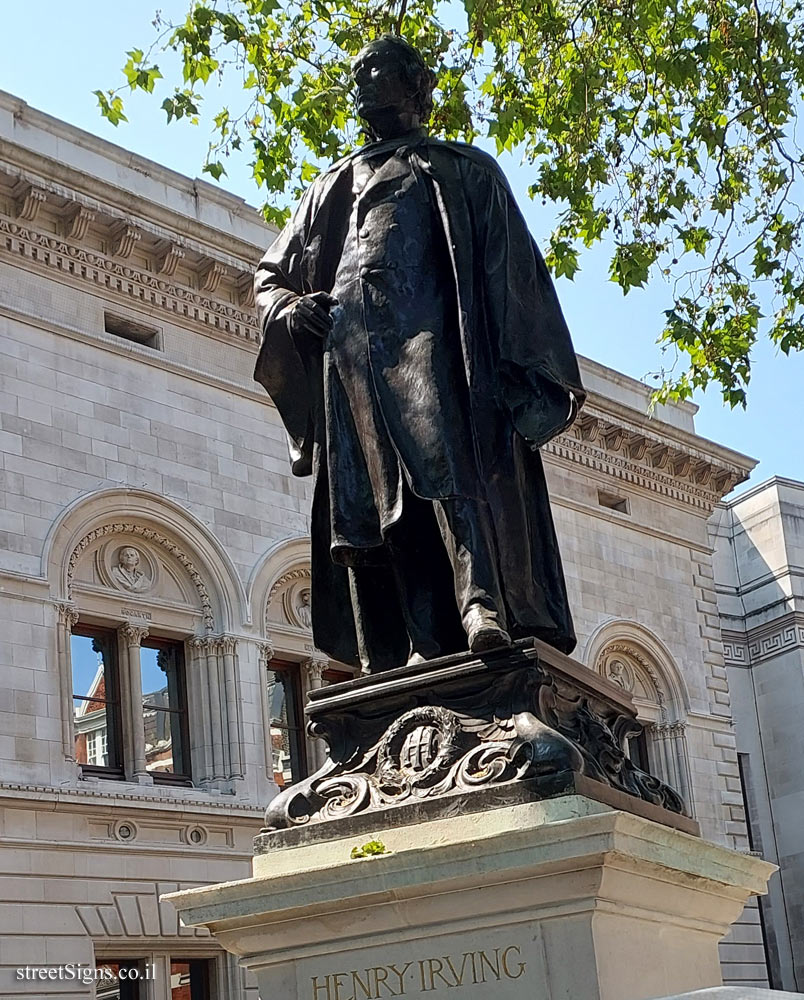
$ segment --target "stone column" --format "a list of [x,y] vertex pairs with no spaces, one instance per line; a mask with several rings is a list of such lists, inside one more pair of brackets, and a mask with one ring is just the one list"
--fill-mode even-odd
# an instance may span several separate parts
[[[322,653],[316,652],[311,658],[302,664],[307,680],[306,687],[308,691],[317,690],[324,686],[323,672],[327,669],[329,661]],[[326,762],[326,752],[324,740],[307,737],[305,732],[305,737],[310,755],[312,765],[311,770],[317,770]]]
[[672,787],[681,795],[688,807],[692,809],[690,776],[686,736],[686,724],[682,722],[669,723],[663,722],[646,727],[651,746],[651,767],[656,776]]
[[237,647],[237,640],[230,636],[225,636],[220,640],[223,668],[223,689],[225,696],[228,752],[229,766],[227,777],[243,779],[240,715],[240,704],[238,678]]
[[647,727],[647,732],[650,743],[650,752],[649,759],[652,772],[663,781],[676,787],[672,780],[672,769],[668,761],[666,737],[667,733],[667,724],[663,722],[658,722]]
[[[141,783],[152,783],[152,778],[146,767],[144,727],[142,717],[142,693],[140,656],[141,642],[149,635],[147,627],[127,622],[120,627],[126,653],[127,678],[125,678],[129,704],[129,714],[131,729],[131,769],[133,779]],[[121,687],[124,680],[121,676]]]
[[225,747],[223,715],[225,708],[225,699],[223,695],[222,672],[220,638],[210,637],[207,641],[206,649],[207,675],[210,709],[212,756],[212,778],[220,781],[227,777],[226,758],[228,754],[228,746]]
[[188,703],[190,712],[189,727],[190,750],[194,784],[206,787],[212,779],[212,757],[211,724],[207,667],[207,653],[209,642],[208,637],[194,637],[187,642],[191,653],[190,668],[186,676]]
[[678,769],[678,781],[677,790],[682,796],[690,813],[694,816],[694,807],[690,769],[689,752],[686,734],[686,722],[676,722],[670,727],[671,733],[671,738]]
[[275,654],[274,647],[270,641],[262,641],[257,644],[259,655],[259,687],[262,712],[263,734],[266,774],[268,780],[273,781],[273,757],[270,730],[270,706],[268,702],[267,683],[267,672],[269,665]]
[[56,605],[58,617],[57,630],[57,655],[62,713],[62,738],[65,760],[75,763],[74,710],[73,703],[71,649],[71,639],[72,627],[78,622],[79,614],[74,605],[66,603]]

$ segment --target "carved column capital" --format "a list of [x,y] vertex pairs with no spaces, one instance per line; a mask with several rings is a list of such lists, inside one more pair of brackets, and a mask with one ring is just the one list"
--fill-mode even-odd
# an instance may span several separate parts
[[145,626],[137,625],[130,622],[126,622],[120,626],[120,631],[126,642],[129,646],[139,646],[143,640],[149,636],[149,630]]
[[217,637],[207,635],[202,636],[196,636],[188,640],[188,644],[192,650],[203,655],[206,655],[216,651],[218,641]]
[[237,646],[237,639],[232,636],[218,636],[219,650],[221,653],[231,655],[235,653]]
[[67,603],[58,603],[56,607],[58,615],[59,623],[69,629],[76,625],[79,619],[79,613],[77,609],[73,604]]
[[323,677],[324,671],[329,667],[329,662],[325,655],[321,653],[316,653],[311,657],[303,662],[303,666],[307,673],[310,682],[310,686],[314,689],[320,688],[323,683]]
[[257,648],[259,653],[260,659],[266,663],[270,661],[275,655],[275,648],[272,642],[266,639],[267,640],[262,640],[257,643]]

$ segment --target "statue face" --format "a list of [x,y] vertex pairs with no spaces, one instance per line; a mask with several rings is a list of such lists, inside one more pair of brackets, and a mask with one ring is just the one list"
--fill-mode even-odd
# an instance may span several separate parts
[[119,562],[120,566],[127,570],[132,571],[138,566],[140,559],[138,552],[134,548],[126,547],[120,551],[119,558]]
[[398,49],[392,44],[379,40],[366,46],[356,58],[352,68],[352,73],[356,86],[355,103],[358,114],[369,121],[378,112],[400,111],[415,111],[414,96],[410,91],[410,86],[403,69]]

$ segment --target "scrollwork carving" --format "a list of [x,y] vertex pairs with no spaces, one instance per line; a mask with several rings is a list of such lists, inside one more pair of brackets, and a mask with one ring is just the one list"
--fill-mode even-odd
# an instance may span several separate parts
[[357,814],[446,794],[525,780],[548,781],[562,774],[579,773],[676,813],[685,813],[682,799],[667,785],[633,765],[624,750],[624,741],[642,728],[631,713],[602,694],[598,696],[540,662],[533,649],[514,656],[508,668],[489,673],[468,673],[462,684],[454,673],[447,681],[429,681],[425,666],[418,688],[406,678],[384,684],[380,674],[372,700],[365,697],[365,685],[356,684],[352,703],[341,687],[333,697],[325,689],[311,693],[309,734],[325,738],[330,757],[316,774],[279,794],[266,811],[266,829],[270,831]]

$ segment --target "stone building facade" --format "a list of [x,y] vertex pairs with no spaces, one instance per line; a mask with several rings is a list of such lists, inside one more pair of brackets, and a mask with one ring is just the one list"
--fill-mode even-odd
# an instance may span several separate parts
[[804,810],[804,644],[804,483],[774,477],[717,508],[711,522],[726,664],[736,730],[738,758],[745,782],[752,848],[780,867],[762,901],[768,940],[769,968],[775,988],[804,992],[804,836],[800,830]]
[[[304,738],[299,711],[306,690],[347,675],[313,649],[309,629],[308,482],[290,477],[284,435],[275,411],[251,377],[259,340],[250,288],[253,266],[273,234],[243,201],[108,144],[0,94],[0,796],[0,873],[0,997],[89,997],[89,983],[18,980],[18,967],[78,963],[154,972],[133,995],[153,1000],[256,997],[238,968],[210,939],[182,927],[159,895],[179,887],[248,876],[251,844],[267,799],[321,756]],[[570,432],[545,447],[544,455],[583,662],[632,691],[647,732],[631,749],[682,792],[707,837],[738,849],[749,847],[706,521],[722,497],[748,474],[752,461],[695,435],[693,406],[683,403],[647,416],[649,389],[591,361],[581,362],[590,403]],[[767,982],[758,912],[752,907],[722,949],[727,981]],[[119,995],[99,985],[97,996]]]

